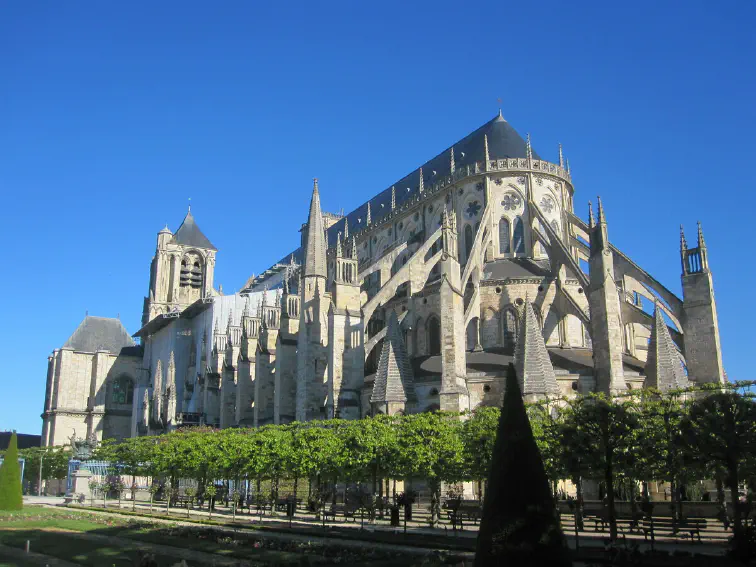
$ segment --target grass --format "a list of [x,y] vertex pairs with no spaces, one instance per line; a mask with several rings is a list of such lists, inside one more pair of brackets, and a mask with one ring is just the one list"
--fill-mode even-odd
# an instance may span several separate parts
[[[176,565],[183,549],[212,554],[218,558],[244,561],[244,565],[256,566],[275,565],[300,565],[306,555],[308,565],[330,565],[338,563],[351,565],[403,567],[417,564],[418,558],[409,557],[396,553],[350,549],[337,545],[324,545],[270,540],[259,534],[236,534],[214,530],[208,526],[182,527],[166,524],[154,524],[143,518],[114,517],[66,508],[50,508],[29,506],[18,512],[0,512],[0,544],[22,549],[28,539],[32,551],[87,566],[130,567],[137,563],[140,544],[151,543],[170,547],[159,551],[168,555],[155,555],[159,567]],[[70,532],[95,534],[112,538],[107,542],[78,536]],[[194,556],[188,563],[192,567],[215,564],[203,562]],[[0,554],[0,567],[4,564]],[[170,555],[172,549],[177,555]],[[9,565],[19,564],[15,561]]]

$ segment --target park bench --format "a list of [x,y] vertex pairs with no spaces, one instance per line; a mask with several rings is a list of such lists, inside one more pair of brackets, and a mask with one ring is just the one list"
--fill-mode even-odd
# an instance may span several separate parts
[[330,516],[335,520],[337,514],[343,515],[345,519],[350,519],[351,517],[352,521],[356,521],[356,513],[359,507],[349,504],[333,504],[330,509],[322,511],[326,518]]
[[646,541],[651,534],[652,528],[655,535],[661,532],[667,532],[673,536],[677,536],[681,534],[684,539],[690,536],[691,542],[695,542],[696,538],[701,544],[701,530],[705,530],[708,526],[707,520],[702,518],[685,518],[677,522],[669,517],[654,517],[652,522],[650,517],[644,516],[641,522],[641,528]]
[[295,498],[291,496],[283,498],[277,498],[275,506],[276,511],[287,511],[287,505],[290,501],[294,501],[297,508],[301,505],[302,500],[299,498]]
[[455,530],[458,523],[461,529],[463,529],[463,520],[465,519],[475,524],[480,520],[481,514],[481,503],[477,500],[450,500],[443,504],[446,511],[447,516]]

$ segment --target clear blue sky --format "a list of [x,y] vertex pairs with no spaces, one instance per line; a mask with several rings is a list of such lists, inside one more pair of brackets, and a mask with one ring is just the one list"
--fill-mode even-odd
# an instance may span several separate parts
[[743,255],[751,246],[756,144],[756,36],[752,29],[756,8],[753,1],[489,3],[441,2],[103,2],[17,1],[0,7],[0,228],[3,245],[1,342],[3,357],[0,428],[39,434],[48,355],[63,344],[85,315],[120,316],[130,333],[138,329],[157,231],[167,224],[175,231],[184,216],[189,196],[198,224],[219,250],[215,280],[231,292],[298,244],[298,227],[306,218],[312,178],[318,176],[325,210],[351,209],[496,115],[500,97],[505,118],[524,135],[529,130],[538,153],[555,162],[560,141],[573,168],[578,213],[585,218],[588,200],[600,193],[606,206],[611,240],[674,291],[679,292],[678,224],[684,223],[692,242],[697,219],[703,221],[715,281],[725,365],[731,378],[750,379],[753,304],[740,298],[752,293],[753,259]]

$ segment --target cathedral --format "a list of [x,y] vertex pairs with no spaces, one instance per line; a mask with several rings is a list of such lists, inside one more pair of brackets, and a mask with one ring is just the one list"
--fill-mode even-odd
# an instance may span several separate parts
[[87,316],[70,338],[49,356],[42,438],[44,445],[63,445],[71,435],[115,438],[157,434],[188,426],[248,427],[332,418],[355,419],[380,413],[395,414],[440,410],[463,411],[501,403],[507,365],[515,363],[523,394],[528,400],[593,392],[612,394],[647,386],[665,390],[725,380],[713,286],[706,245],[700,224],[692,247],[680,233],[682,298],[666,288],[609,240],[611,214],[598,199],[585,222],[575,213],[572,177],[560,145],[556,162],[543,160],[500,114],[345,216],[322,211],[317,179],[308,208],[302,203],[301,245],[229,296],[212,285],[217,251],[189,211],[175,234],[166,227],[158,233],[140,329],[130,337],[119,320]]

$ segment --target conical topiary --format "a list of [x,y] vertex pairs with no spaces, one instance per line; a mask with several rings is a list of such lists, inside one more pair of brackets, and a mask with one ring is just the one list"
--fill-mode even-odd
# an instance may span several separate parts
[[23,506],[21,479],[21,471],[18,459],[17,436],[15,432],[11,436],[9,445],[4,455],[3,463],[0,467],[0,510],[21,510]]
[[530,566],[571,566],[570,554],[555,511],[555,506],[541,457],[532,432],[520,390],[514,365],[510,364],[507,371],[506,386],[484,504],[474,566],[483,567],[505,565],[509,567]]

